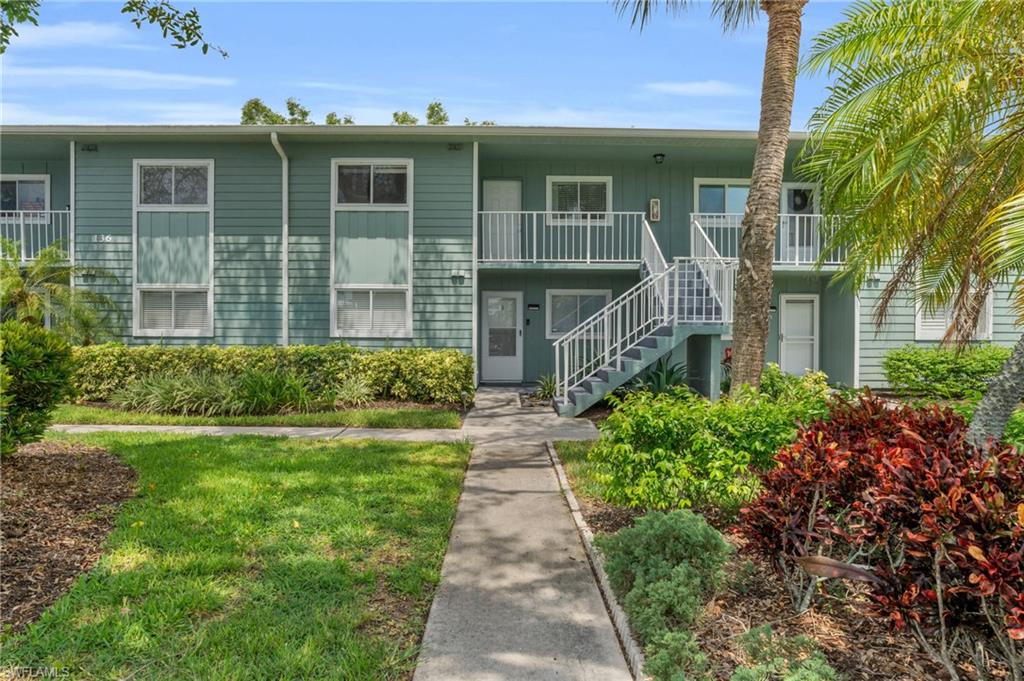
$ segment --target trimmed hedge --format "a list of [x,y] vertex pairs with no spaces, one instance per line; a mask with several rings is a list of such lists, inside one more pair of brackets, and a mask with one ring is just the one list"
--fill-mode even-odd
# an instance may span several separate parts
[[20,444],[39,440],[49,423],[52,411],[68,392],[73,368],[70,347],[58,334],[40,327],[15,321],[8,321],[0,325],[0,454],[12,453]]
[[467,405],[472,402],[474,390],[472,357],[454,349],[408,348],[376,350],[359,349],[346,344],[280,346],[238,346],[222,347],[210,345],[176,346],[149,345],[137,346],[110,343],[74,348],[75,373],[73,383],[77,401],[109,401],[114,394],[123,391],[138,379],[154,374],[180,373],[237,374],[252,370],[286,372],[300,376],[315,395],[324,395],[352,376],[364,376],[372,386],[375,398],[430,403]]
[[986,391],[988,381],[998,373],[1011,354],[1012,348],[986,344],[972,346],[959,351],[950,348],[909,345],[888,352],[883,361],[883,369],[891,389],[899,395],[937,399],[959,399],[980,394]]

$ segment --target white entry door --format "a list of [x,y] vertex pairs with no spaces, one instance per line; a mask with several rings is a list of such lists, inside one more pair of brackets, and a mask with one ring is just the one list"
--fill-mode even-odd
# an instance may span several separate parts
[[521,382],[523,377],[523,292],[483,292],[483,314],[482,318],[483,350],[481,361],[481,380],[499,382]]
[[780,296],[779,338],[780,342],[780,368],[787,373],[800,375],[809,370],[816,371],[818,367],[819,303],[817,295],[799,294],[785,294]]
[[522,209],[522,183],[518,180],[497,179],[483,181],[482,198],[482,209],[485,213],[482,217],[483,257],[490,260],[520,260],[522,253],[522,216],[518,214]]

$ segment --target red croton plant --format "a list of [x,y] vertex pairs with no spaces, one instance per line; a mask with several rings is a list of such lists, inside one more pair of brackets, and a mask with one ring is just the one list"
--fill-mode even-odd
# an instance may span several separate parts
[[763,494],[742,512],[740,531],[748,541],[746,549],[771,561],[783,577],[798,609],[810,607],[822,578],[836,577],[865,582],[872,614],[888,618],[895,630],[910,630],[928,653],[958,679],[957,660],[968,654],[981,675],[995,658],[1015,681],[1024,679],[1024,464],[1016,449],[996,443],[984,451],[965,442],[966,422],[947,407],[893,407],[868,393],[854,401],[836,400],[827,419],[802,428],[794,445],[783,448],[775,458],[779,466],[762,475]]

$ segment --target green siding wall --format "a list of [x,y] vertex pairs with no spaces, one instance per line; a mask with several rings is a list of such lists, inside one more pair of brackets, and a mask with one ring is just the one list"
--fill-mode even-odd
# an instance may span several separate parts
[[137,219],[137,251],[138,255],[137,272],[139,283],[150,284],[206,284],[209,280],[209,215],[204,212],[139,212]]
[[[220,344],[266,344],[280,341],[281,241],[280,159],[269,144],[217,143],[145,143],[98,141],[96,151],[76,153],[76,253],[79,263],[102,267],[117,276],[119,282],[87,284],[113,297],[123,309],[124,325],[120,331],[126,342],[142,344],[156,342],[187,344],[210,341]],[[132,230],[132,161],[136,159],[214,158],[214,338],[189,338],[131,338]]]
[[407,211],[335,211],[335,284],[408,284],[409,254],[409,218]]
[[[576,271],[572,272],[553,270],[525,270],[521,271],[485,271],[480,273],[479,289],[482,295],[488,291],[524,291],[524,339],[523,352],[524,380],[528,382],[535,381],[539,376],[554,373],[553,341],[546,338],[546,290],[551,289],[586,289],[611,290],[613,299],[639,282],[639,272]],[[539,306],[539,310],[529,310],[530,304]],[[480,348],[485,347],[482,339]]]
[[[473,153],[471,143],[450,151],[446,142],[418,143],[283,143],[291,161],[290,282],[292,343],[323,343],[331,340],[329,327],[331,158],[413,158],[413,338],[391,340],[349,338],[352,343],[369,346],[419,345],[459,348],[468,352],[472,346],[472,257]],[[463,283],[453,283],[452,272],[458,270],[467,274]]]
[[[915,318],[914,305],[908,294],[901,295],[891,307],[889,315],[881,326],[876,326],[874,317],[880,295],[891,274],[884,270],[876,280],[868,282],[860,289],[860,349],[861,363],[860,370],[861,384],[880,389],[889,388],[881,365],[885,355],[889,350],[911,343],[926,346],[937,346],[937,341],[915,341]],[[1002,345],[1011,346],[1019,339],[1024,329],[1015,324],[1015,314],[1008,299],[1010,284],[1005,284],[997,287],[993,304],[993,327],[992,342]]]

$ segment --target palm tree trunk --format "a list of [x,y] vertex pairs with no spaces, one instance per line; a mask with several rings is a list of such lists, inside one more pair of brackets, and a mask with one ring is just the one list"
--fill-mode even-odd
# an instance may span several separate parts
[[732,386],[747,384],[757,387],[761,377],[769,328],[769,312],[773,283],[772,267],[785,158],[788,145],[799,53],[802,9],[807,0],[762,0],[761,6],[768,16],[768,28],[761,98],[761,108],[757,144],[750,188],[742,224],[734,313],[733,332]]
[[972,417],[967,433],[967,439],[977,446],[984,447],[990,439],[997,440],[1002,438],[1005,428],[1012,414],[1024,396],[1024,335],[1017,342],[1009,358],[997,376],[992,379],[985,394],[979,403]]

